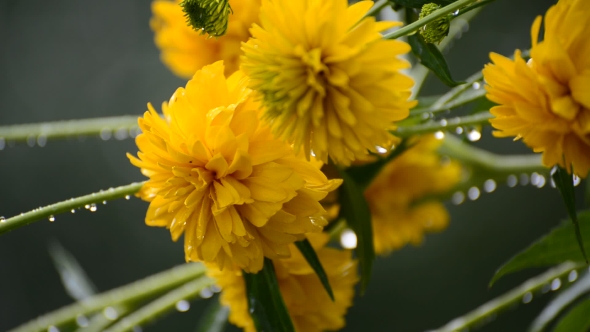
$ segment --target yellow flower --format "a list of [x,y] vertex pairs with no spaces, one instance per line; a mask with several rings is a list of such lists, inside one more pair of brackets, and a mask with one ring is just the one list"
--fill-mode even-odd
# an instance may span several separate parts
[[[313,234],[310,239],[325,270],[334,293],[335,302],[330,299],[317,276],[297,249],[292,245],[292,258],[273,261],[280,290],[297,332],[319,332],[327,330],[337,330],[345,326],[344,317],[348,308],[352,305],[354,294],[354,285],[359,281],[356,273],[357,262],[352,259],[350,250],[342,251],[324,246],[328,238],[326,234]],[[217,280],[217,284],[222,288],[221,303],[230,308],[229,321],[249,332],[256,331],[248,310],[245,285],[241,271],[220,271],[214,266],[209,266],[208,273]]]
[[186,260],[214,262],[221,268],[235,265],[251,273],[262,269],[264,255],[272,259],[290,256],[288,245],[309,232],[320,231],[326,223],[324,210],[318,202],[339,185],[341,180],[328,180],[321,171],[303,158],[295,155],[291,146],[274,138],[268,127],[259,123],[258,103],[253,100],[251,90],[247,88],[248,79],[239,71],[226,79],[222,62],[217,62],[197,72],[184,88],[177,89],[169,103],[163,105],[164,119],[151,107],[138,122],[143,133],[135,139],[139,149],[138,159],[128,154],[132,164],[138,167],[149,180],[138,194],[143,199],[150,202],[145,223],[151,226],[168,227],[175,242],[184,232]]
[[531,32],[532,38],[531,60],[527,63],[521,58],[521,53],[517,51],[513,60],[494,53],[489,56],[494,64],[487,64],[483,72],[487,83],[488,99],[500,105],[490,109],[495,118],[490,121],[497,130],[493,134],[498,137],[514,137],[522,140],[536,152],[543,152],[543,163],[549,167],[556,165],[566,168],[581,177],[585,177],[590,169],[590,43],[588,39],[588,29],[590,29],[590,7],[587,0],[560,0],[557,4],[551,7],[545,15],[545,31],[543,41],[539,42],[538,38],[542,17],[537,17],[532,26]]
[[313,0],[283,1],[263,0],[260,15],[261,26],[255,24],[251,30],[253,38],[243,45],[244,54],[241,67],[251,78],[251,87],[262,94],[262,99],[265,109],[263,117],[272,127],[274,133],[282,139],[293,143],[297,152],[302,148],[307,156],[314,155],[323,162],[327,162],[328,156],[338,163],[348,165],[353,160],[365,155],[391,139],[391,134],[387,131],[393,128],[393,122],[406,118],[413,103],[408,101],[413,83],[412,79],[400,73],[400,69],[409,68],[409,63],[398,57],[410,50],[409,44],[396,40],[383,40],[379,32],[402,23],[396,22],[376,22],[373,17],[362,18],[374,3],[364,0],[348,7],[346,0]]
[[228,75],[239,69],[240,44],[250,37],[248,30],[252,23],[257,21],[260,7],[260,0],[230,0],[230,5],[233,11],[230,15],[227,33],[221,38],[210,38],[206,35],[202,35],[188,26],[180,4],[181,0],[172,1],[168,0],[155,0],[152,4],[152,10],[153,16],[150,25],[155,34],[155,43],[161,52],[161,59],[174,74],[182,78],[190,78],[198,70],[204,66],[223,59],[226,67],[225,75]]
[[402,247],[409,243],[416,245],[420,244],[425,232],[434,232],[443,230],[449,222],[449,216],[442,202],[432,200],[420,201],[431,195],[441,194],[447,192],[460,181],[461,173],[461,166],[456,162],[442,163],[440,156],[436,152],[441,142],[432,136],[425,136],[415,140],[412,146],[385,166],[364,193],[371,211],[373,227],[375,252],[379,254],[384,254]]

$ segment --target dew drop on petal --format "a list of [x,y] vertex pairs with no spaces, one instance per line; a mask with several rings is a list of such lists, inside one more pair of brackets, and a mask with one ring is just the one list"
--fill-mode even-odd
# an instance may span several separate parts
[[507,185],[510,187],[515,187],[517,185],[518,181],[516,176],[514,175],[509,175],[507,178]]
[[530,292],[528,292],[523,295],[522,302],[526,304],[531,302],[533,298],[533,294]]
[[387,153],[387,149],[384,149],[386,148],[380,146],[376,146],[376,150],[380,153],[383,153],[381,154]]
[[454,205],[459,205],[463,203],[465,199],[465,196],[463,192],[457,191],[459,192],[455,192],[452,197],[451,200]]
[[357,246],[357,237],[355,233],[351,230],[350,229],[346,229],[341,233],[340,240],[341,246],[346,249],[355,249]]
[[190,308],[190,304],[189,302],[185,300],[181,300],[176,303],[176,309],[180,312],[185,312],[189,310]]
[[483,187],[485,192],[490,193],[494,191],[495,191],[496,187],[497,187],[496,183],[493,179],[489,179],[484,182],[484,186]]

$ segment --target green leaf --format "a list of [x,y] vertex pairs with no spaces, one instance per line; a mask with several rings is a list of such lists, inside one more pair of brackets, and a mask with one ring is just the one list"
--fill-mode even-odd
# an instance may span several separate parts
[[372,228],[371,215],[368,204],[359,185],[354,180],[345,170],[339,169],[343,182],[339,189],[339,197],[341,209],[340,216],[346,219],[347,223],[357,235],[357,244],[356,253],[360,264],[361,276],[361,293],[364,293],[370,279],[372,270],[372,266],[375,256],[373,241],[373,233]]
[[[512,258],[499,269],[495,274],[490,283],[490,287],[499,279],[505,275],[528,268],[549,266],[567,261],[571,261],[580,263],[584,263],[584,258],[581,254],[577,244],[573,224],[569,222],[564,222],[549,233]],[[581,233],[585,235],[586,245],[590,246],[590,211],[579,212],[578,219]]]
[[408,36],[408,42],[412,48],[412,52],[420,61],[424,66],[428,68],[446,85],[452,87],[466,83],[464,82],[458,82],[452,79],[449,68],[444,57],[436,45],[427,43],[424,40],[419,34]]
[[205,313],[201,317],[197,326],[195,332],[223,332],[227,325],[229,312],[229,308],[220,304],[219,299],[213,299],[207,307]]
[[256,274],[243,273],[246,288],[249,310],[257,330],[260,331],[269,331],[294,332],[295,330],[288,311],[282,297],[276,277],[273,263],[270,259],[265,258],[263,269]]
[[441,5],[447,5],[454,2],[454,0],[388,0],[392,3],[400,6],[414,8],[421,8],[424,4],[431,3],[435,3]]
[[588,180],[585,180],[586,187],[585,188],[585,200],[586,206],[590,207],[590,180],[586,179]]
[[556,185],[559,190],[566,206],[568,214],[572,221],[575,229],[576,239],[583,255],[585,259],[586,263],[588,263],[588,259],[585,252],[584,247],[582,236],[580,230],[576,213],[575,200],[575,195],[574,182],[573,175],[569,174],[566,170],[560,167],[556,167],[552,177]]
[[295,242],[295,244],[308,263],[312,268],[314,270],[332,301],[334,301],[334,296],[326,273],[314,249],[308,239],[306,239],[299,241]]
[[588,298],[572,309],[558,322],[553,332],[586,332],[590,330],[590,298]]
[[55,267],[59,274],[64,287],[69,296],[78,301],[82,300],[96,293],[97,289],[73,255],[66,250],[57,242],[51,242],[49,248],[49,252]]

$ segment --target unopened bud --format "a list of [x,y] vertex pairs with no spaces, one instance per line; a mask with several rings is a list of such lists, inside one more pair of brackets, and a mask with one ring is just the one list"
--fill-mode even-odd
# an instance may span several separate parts
[[187,24],[202,34],[209,34],[209,36],[219,37],[225,34],[227,30],[229,15],[231,11],[229,0],[183,0],[180,4],[184,12],[187,19]]

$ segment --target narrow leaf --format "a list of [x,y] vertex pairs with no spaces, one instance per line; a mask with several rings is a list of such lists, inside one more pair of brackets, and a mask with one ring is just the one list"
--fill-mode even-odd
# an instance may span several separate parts
[[558,322],[553,332],[586,332],[590,330],[590,299],[586,299],[578,305],[573,308]]
[[213,299],[207,307],[205,313],[201,317],[197,326],[195,332],[223,332],[227,325],[229,312],[229,308],[220,304],[219,299]]
[[295,330],[288,311],[282,297],[276,277],[273,262],[269,259],[265,258],[263,269],[256,274],[243,273],[246,286],[249,310],[257,330],[260,331],[269,331],[294,332]]
[[588,263],[588,259],[586,255],[577,217],[576,213],[575,200],[575,191],[573,181],[574,183],[573,175],[571,175],[564,169],[560,167],[556,167],[555,171],[552,175],[554,181],[556,185],[559,190],[566,206],[568,214],[572,221],[575,229],[576,239],[582,253],[587,264]]
[[452,79],[449,68],[444,57],[436,45],[425,42],[423,38],[418,34],[408,36],[408,42],[412,48],[412,52],[420,61],[423,65],[429,69],[446,85],[452,87],[466,83],[464,82],[458,82]]
[[406,7],[415,8],[421,8],[424,4],[431,3],[435,3],[441,5],[447,5],[455,1],[453,0],[388,0],[394,4]]
[[49,252],[55,267],[60,276],[63,285],[69,296],[78,301],[82,300],[96,293],[97,289],[80,265],[71,253],[66,250],[57,242],[52,242],[49,247]]
[[[567,261],[571,261],[580,263],[584,263],[584,258],[580,253],[579,247],[577,243],[573,224],[569,222],[565,222],[512,258],[499,269],[495,274],[490,283],[490,287],[499,279],[505,275],[528,268],[549,266]],[[590,246],[590,210],[579,213],[578,218],[580,230],[586,240],[586,245]]]
[[295,242],[295,244],[308,263],[312,268],[320,280],[330,298],[334,301],[334,296],[326,273],[314,249],[308,239],[306,239],[299,241]]
[[371,215],[368,204],[363,194],[363,190],[359,186],[349,174],[345,170],[339,169],[340,175],[344,181],[339,190],[339,197],[341,209],[340,216],[346,219],[347,223],[357,235],[357,244],[356,253],[360,264],[361,274],[361,293],[364,293],[370,279],[372,270],[372,266],[375,256],[373,241],[373,232],[372,228]]

